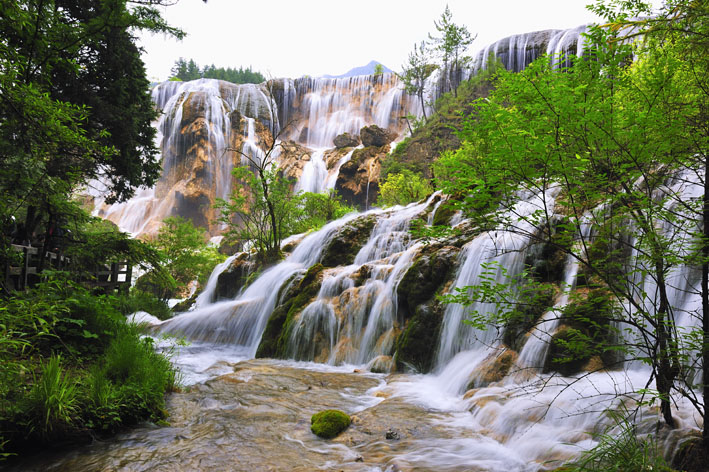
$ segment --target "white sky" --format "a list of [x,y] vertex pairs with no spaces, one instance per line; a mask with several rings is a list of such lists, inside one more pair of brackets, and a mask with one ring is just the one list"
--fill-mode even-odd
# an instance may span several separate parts
[[188,35],[182,42],[159,35],[142,35],[141,43],[145,50],[143,57],[150,80],[162,81],[169,77],[171,68],[178,57],[192,58],[201,66],[212,64],[225,67],[251,66],[254,70],[276,77],[296,78],[303,75],[318,76],[326,74],[337,75],[375,59],[395,71],[400,70],[414,44],[426,38],[428,33],[435,31],[434,24],[448,3],[455,23],[466,25],[472,34],[479,34],[471,48],[471,53],[505,36],[545,29],[564,29],[599,20],[584,7],[593,0],[253,0],[181,0],[177,5],[164,8],[163,15],[169,23],[186,31]]

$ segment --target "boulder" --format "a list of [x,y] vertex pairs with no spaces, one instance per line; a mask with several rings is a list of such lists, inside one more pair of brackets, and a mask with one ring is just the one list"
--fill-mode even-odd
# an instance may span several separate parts
[[433,245],[428,245],[422,252],[404,275],[397,289],[399,307],[404,311],[404,315],[413,314],[417,306],[432,299],[443,283],[449,279],[457,262],[460,249],[453,246],[445,246],[438,248]]
[[395,369],[395,365],[392,356],[381,355],[376,357],[371,361],[369,362],[368,367],[369,370],[374,373],[392,373]]
[[443,309],[440,304],[433,304],[419,305],[414,314],[407,322],[404,330],[396,341],[396,348],[395,361],[397,370],[409,370],[413,369],[419,372],[429,372],[433,366],[433,360],[438,342],[443,315]]
[[355,147],[360,144],[360,138],[357,136],[346,132],[339,135],[334,138],[333,143],[336,148]]
[[279,289],[278,303],[268,320],[262,338],[257,350],[256,357],[261,358],[265,357],[282,358],[286,357],[288,342],[295,317],[317,296],[322,282],[323,265],[319,263],[310,267],[307,272],[297,274],[288,280]]
[[387,145],[382,147],[368,147],[361,149],[356,149],[353,153],[350,160],[341,166],[337,179],[335,188],[337,192],[347,203],[356,207],[361,210],[366,210],[376,202],[379,190],[379,178],[381,167],[380,163],[382,158],[387,155],[388,149]]
[[333,438],[349,427],[351,419],[348,415],[341,411],[337,410],[325,410],[315,414],[311,418],[311,431],[318,436],[327,439]]
[[502,349],[494,352],[483,361],[475,371],[467,390],[484,387],[492,383],[502,381],[510,372],[510,371],[517,361],[518,357],[517,352],[503,347]]
[[376,222],[376,218],[372,215],[357,218],[339,228],[336,234],[330,238],[323,250],[323,254],[321,258],[322,265],[326,267],[335,267],[341,265],[348,265],[353,263],[355,257],[359,251],[367,241]]
[[373,146],[378,147],[384,146],[389,144],[396,139],[397,135],[391,131],[381,128],[376,125],[369,125],[371,126],[363,127],[360,131],[360,136],[362,143],[365,147]]
[[215,295],[216,300],[225,299],[234,299],[240,291],[247,285],[250,275],[257,270],[257,263],[251,260],[248,253],[242,251],[218,277]]

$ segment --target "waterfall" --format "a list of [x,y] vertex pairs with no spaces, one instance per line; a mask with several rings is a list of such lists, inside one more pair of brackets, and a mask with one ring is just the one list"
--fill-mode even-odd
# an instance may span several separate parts
[[[559,188],[552,188],[541,194],[524,195],[520,194],[520,199],[509,212],[510,216],[517,221],[510,221],[510,227],[483,233],[465,246],[462,255],[462,262],[453,289],[459,289],[480,283],[483,276],[494,278],[494,283],[507,284],[519,276],[524,268],[525,251],[536,229],[528,220],[532,214],[547,207],[553,208],[553,200]],[[481,330],[462,323],[471,312],[483,314],[496,310],[494,303],[475,302],[467,307],[457,303],[451,303],[446,307],[437,358],[438,370],[443,369],[453,357],[461,351],[476,350],[486,351],[497,344],[497,333],[492,329]],[[485,264],[496,263],[495,274],[485,274]],[[474,354],[474,357],[485,357],[481,354]]]
[[304,191],[305,192],[319,193],[327,189],[328,174],[326,164],[323,158],[325,149],[317,149],[312,154],[309,160],[303,168],[303,172],[295,187],[294,192]]
[[339,227],[358,215],[350,215],[339,220],[330,223],[318,231],[306,237],[284,261],[267,270],[234,300],[217,302],[174,317],[161,325],[160,331],[185,336],[190,339],[222,343],[228,343],[248,348],[252,358],[255,353],[266,323],[276,304],[280,288],[295,274],[306,270],[318,261],[323,248]]

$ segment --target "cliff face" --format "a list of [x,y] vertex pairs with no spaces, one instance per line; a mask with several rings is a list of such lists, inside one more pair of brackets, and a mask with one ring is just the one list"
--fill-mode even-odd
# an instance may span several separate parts
[[[359,140],[360,129],[367,125],[379,125],[386,139],[377,145],[378,151],[370,155],[365,165],[375,182],[372,196],[376,198],[377,161],[389,151],[388,143],[403,133],[405,123],[399,118],[410,113],[417,114],[416,102],[404,94],[394,74],[338,79],[278,79],[267,83],[238,85],[216,80],[204,79],[186,83],[170,82],[159,84],[153,91],[153,99],[162,116],[157,124],[163,161],[163,175],[154,189],[143,189],[135,199],[119,205],[107,206],[99,202],[97,213],[136,235],[149,235],[155,232],[164,217],[178,215],[191,219],[194,224],[207,228],[213,236],[221,231],[213,222],[216,217],[213,206],[217,198],[226,198],[240,184],[231,177],[231,170],[245,161],[243,154],[259,159],[266,141],[272,140],[271,129],[275,130],[281,143],[277,151],[279,166],[287,176],[295,181],[294,191],[320,192],[338,186],[351,188],[351,202],[362,208],[367,207],[366,182],[362,183],[361,169],[354,173],[360,176],[355,184],[338,179],[340,169],[348,163]],[[335,138],[346,133],[346,139],[335,144]]]
[[[216,198],[227,198],[239,185],[231,176],[232,169],[243,162],[242,153],[258,158],[263,141],[271,140],[270,130],[275,129],[282,144],[277,161],[284,173],[296,181],[294,191],[319,192],[336,188],[347,201],[361,209],[367,208],[376,200],[380,170],[389,151],[389,142],[403,138],[408,128],[405,115],[422,116],[419,101],[405,94],[395,74],[385,73],[380,75],[334,78],[275,79],[266,83],[237,85],[207,78],[189,82],[167,82],[157,85],[152,92],[153,102],[162,115],[157,125],[163,164],[163,175],[154,189],[139,189],[135,198],[123,204],[107,206],[98,198],[95,205],[97,215],[109,219],[136,236],[155,233],[164,217],[179,215],[187,218],[216,236],[221,229],[212,223],[216,217],[213,208]],[[543,53],[576,53],[584,27],[571,30],[551,30],[512,36],[492,44],[478,54],[469,70],[443,72],[430,87],[432,100],[447,91],[449,81],[445,76],[454,73],[466,78],[486,65],[489,58],[495,55],[508,69],[520,70]],[[396,159],[430,177],[430,164],[442,151],[457,147],[460,143],[452,130],[468,103],[460,101],[437,110],[437,115],[424,130],[416,133],[398,149]],[[368,142],[370,132],[358,145],[361,129],[373,124],[385,131],[386,139]],[[477,89],[464,96],[471,99],[486,92]]]

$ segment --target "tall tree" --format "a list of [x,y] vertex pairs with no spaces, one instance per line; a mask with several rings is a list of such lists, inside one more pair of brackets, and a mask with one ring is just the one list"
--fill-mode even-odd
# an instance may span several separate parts
[[434,36],[429,34],[429,38],[435,50],[440,56],[442,63],[442,73],[441,78],[444,82],[447,89],[453,91],[457,98],[457,89],[460,83],[462,75],[462,68],[470,62],[471,58],[464,53],[478,35],[474,36],[470,33],[465,25],[458,25],[453,22],[452,14],[447,4],[446,7],[439,20],[434,22],[435,28],[439,35]]
[[154,113],[147,91],[149,86],[132,30],[143,29],[182,36],[182,32],[168,26],[161,18],[156,8],[162,1],[140,2],[129,7],[127,0],[2,0],[0,68],[3,72],[0,83],[0,189],[6,197],[3,216],[21,219],[25,240],[42,222],[48,230],[55,223],[62,210],[62,204],[76,187],[92,179],[103,178],[108,185],[108,200],[121,200],[129,197],[137,185],[150,185],[159,177],[160,167],[153,142],[154,132],[150,124]]
[[409,54],[407,63],[402,66],[402,73],[397,75],[402,82],[405,90],[409,94],[418,97],[425,122],[427,120],[426,109],[426,98],[427,80],[436,69],[437,67],[432,61],[432,54],[423,40],[419,45],[414,45],[414,50]]

